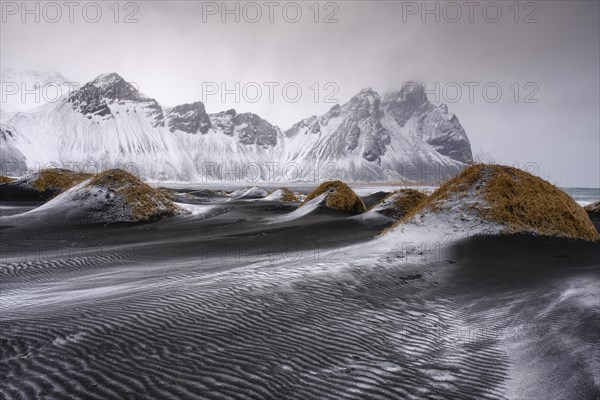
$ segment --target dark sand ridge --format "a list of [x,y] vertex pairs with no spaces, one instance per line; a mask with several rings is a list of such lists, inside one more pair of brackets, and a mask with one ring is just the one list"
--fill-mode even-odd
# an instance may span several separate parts
[[[195,205],[201,204],[213,207],[204,214],[197,216],[184,215],[166,218],[151,224],[121,224],[101,225],[75,224],[71,221],[65,221],[62,215],[54,215],[50,212],[38,212],[1,219],[2,236],[8,240],[5,250],[5,258],[11,255],[10,248],[57,249],[70,242],[76,247],[84,249],[97,247],[150,246],[157,245],[165,251],[175,253],[188,245],[191,257],[196,250],[209,251],[214,247],[217,253],[220,247],[234,248],[239,245],[251,248],[266,242],[271,244],[277,249],[293,248],[310,249],[316,246],[325,249],[331,246],[338,247],[344,244],[356,243],[375,236],[381,232],[382,224],[366,225],[346,217],[351,214],[325,209],[301,219],[278,224],[264,223],[293,211],[299,205],[275,201],[225,201],[203,194],[194,197],[174,195],[182,202]],[[215,241],[216,245],[210,246],[211,241]]]
[[381,191],[377,191],[377,192],[371,194],[363,197],[362,198],[364,204],[367,209],[371,209],[374,205],[378,203],[392,192]]

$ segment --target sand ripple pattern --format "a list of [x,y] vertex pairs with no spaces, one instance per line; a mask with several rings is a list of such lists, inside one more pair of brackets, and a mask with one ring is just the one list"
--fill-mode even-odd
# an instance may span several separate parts
[[501,399],[508,361],[491,337],[473,340],[443,333],[460,328],[465,319],[451,299],[435,295],[433,278],[415,273],[408,264],[378,265],[368,268],[351,265],[332,266],[299,262],[276,266],[264,265],[241,267],[215,259],[197,261],[186,259],[175,262],[148,261],[125,254],[112,256],[79,257],[0,265],[1,312],[0,363],[0,397],[11,399],[52,399],[69,398],[104,399],[416,399]]

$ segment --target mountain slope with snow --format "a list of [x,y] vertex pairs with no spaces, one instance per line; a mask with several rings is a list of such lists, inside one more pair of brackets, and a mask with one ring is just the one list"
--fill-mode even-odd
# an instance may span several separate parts
[[429,181],[445,178],[461,170],[472,158],[468,139],[456,117],[443,106],[436,107],[425,98],[417,101],[402,90],[383,98],[371,89],[364,89],[345,104],[333,106],[325,115],[304,119],[285,132],[255,114],[230,110],[208,115],[201,101],[167,108],[142,93],[116,73],[102,75],[58,100],[28,112],[2,112],[2,122],[12,127],[15,134],[6,150],[26,162],[28,169],[51,164],[95,171],[108,168],[124,167],[146,178],[159,180],[250,181],[320,180],[334,178],[352,181],[383,181],[403,178],[416,181]]
[[470,145],[467,137],[454,114],[449,114],[445,105],[436,108],[425,97],[418,99],[420,103],[414,105],[417,95],[407,95],[404,88],[382,101],[379,95],[371,89],[364,89],[343,106],[336,105],[319,118],[315,116],[302,120],[285,133],[290,143],[286,147],[285,159],[300,159],[321,165],[330,164],[336,169],[337,178],[353,181],[392,180],[403,178],[419,181],[429,181],[443,179],[455,174],[472,160]]
[[24,140],[15,133],[14,129],[1,123],[0,126],[0,158],[2,161],[0,164],[0,175],[17,176],[25,173],[27,169],[26,158],[16,146],[19,140]]
[[3,110],[9,112],[28,111],[36,108],[48,103],[57,102],[64,95],[72,91],[76,83],[69,80],[59,73],[53,70],[26,70],[20,71],[10,68],[5,68],[0,74],[0,105]]

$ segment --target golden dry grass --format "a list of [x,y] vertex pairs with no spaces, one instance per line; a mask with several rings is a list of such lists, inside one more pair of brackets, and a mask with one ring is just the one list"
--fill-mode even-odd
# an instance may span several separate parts
[[33,188],[38,190],[41,192],[45,192],[49,190],[57,191],[57,194],[65,191],[91,177],[91,174],[84,173],[80,173],[64,169],[45,169],[40,171],[37,177],[33,180],[31,184]]
[[117,194],[122,195],[131,207],[132,213],[132,218],[137,221],[141,221],[153,219],[158,215],[174,214],[178,209],[176,205],[172,202],[171,194],[166,190],[153,188],[142,181],[134,175],[126,171],[119,169],[111,169],[98,174],[94,175],[88,184],[90,186],[98,186],[114,190]]
[[326,197],[326,206],[333,209],[350,212],[365,212],[366,208],[363,202],[358,195],[356,195],[348,185],[341,181],[329,181],[321,184],[306,197],[300,207],[320,195],[328,191],[333,189],[333,193]]
[[589,215],[596,216],[600,215],[600,201],[597,201],[597,202],[590,204],[584,207],[585,210]]
[[446,182],[428,198],[422,202],[418,208],[404,217],[399,223],[406,221],[425,209],[435,212],[445,209],[445,201],[451,198],[465,201],[469,210],[477,213],[484,219],[504,225],[508,232],[532,232],[543,235],[585,239],[591,241],[600,240],[600,236],[584,209],[575,202],[568,194],[546,181],[516,168],[497,165],[476,164],[467,168],[460,174]]
[[295,202],[299,201],[299,200],[295,194],[289,189],[285,187],[281,189],[283,192],[282,201],[291,202]]
[[0,175],[0,184],[3,184],[12,182],[16,180],[16,179],[9,177]]
[[385,201],[390,198],[394,197],[394,204],[401,212],[405,214],[410,212],[420,205],[428,196],[424,193],[414,189],[400,189],[393,192],[388,195],[371,208],[373,208],[377,206]]

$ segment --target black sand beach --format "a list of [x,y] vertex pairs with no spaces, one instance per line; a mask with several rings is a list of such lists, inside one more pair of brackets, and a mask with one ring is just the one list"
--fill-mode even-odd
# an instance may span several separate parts
[[291,203],[192,198],[187,201],[209,207],[197,215],[178,216],[150,223],[98,225],[62,225],[57,215],[8,217],[2,222],[1,306],[0,397],[18,399],[100,398],[105,399],[195,398],[202,399],[392,399],[416,398],[447,399],[598,399],[599,246],[588,242],[521,235],[471,238],[451,246],[406,257],[404,242],[384,256],[374,254],[368,262],[345,258],[346,245],[362,246],[380,234],[385,225],[334,211],[324,211],[283,222],[277,220],[297,207]]

